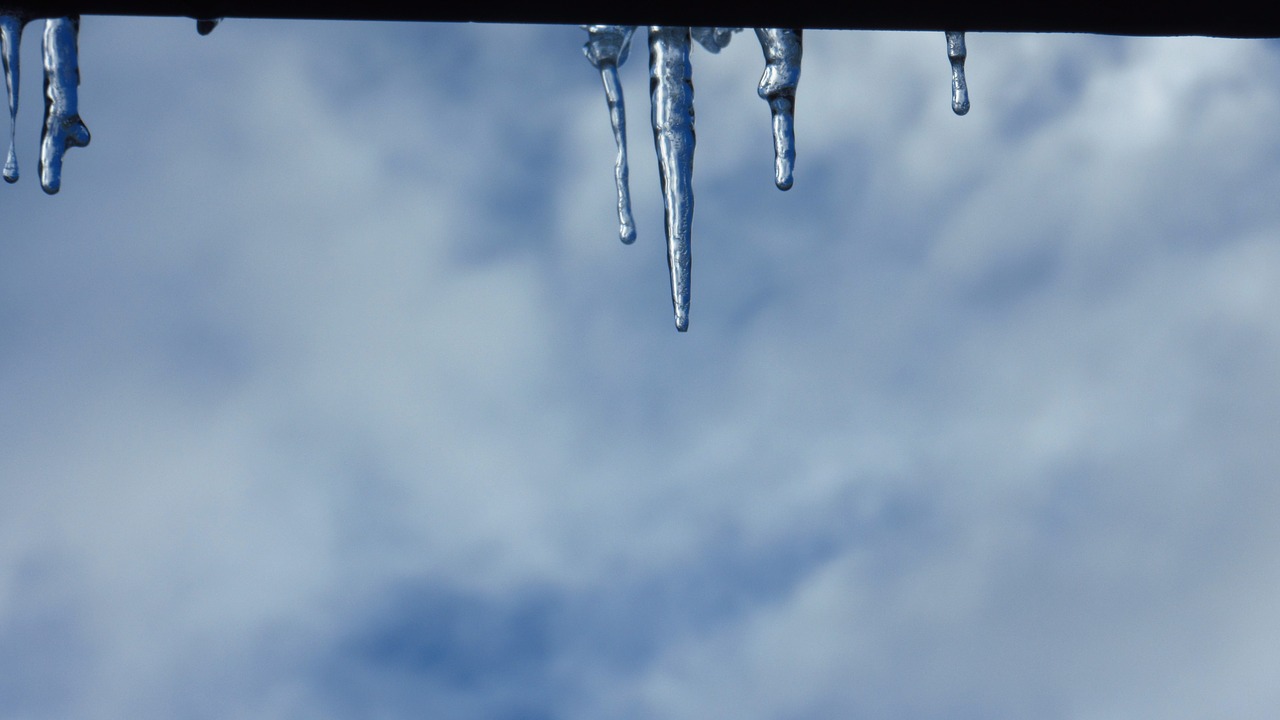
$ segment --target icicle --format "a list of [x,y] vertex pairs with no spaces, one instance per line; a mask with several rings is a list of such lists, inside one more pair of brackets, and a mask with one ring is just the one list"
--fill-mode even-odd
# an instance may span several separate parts
[[14,145],[16,124],[16,118],[19,101],[20,59],[20,47],[22,31],[28,19],[11,13],[2,13],[0,17],[0,44],[7,91],[10,120],[10,135],[7,155],[3,170],[3,178],[11,184],[19,180],[19,169]]
[[630,244],[637,238],[630,202],[625,120],[625,104],[617,68],[627,59],[635,26],[593,25],[583,27],[589,32],[589,38],[583,49],[588,61],[600,71],[604,88],[617,150],[615,165],[615,176],[618,197],[619,235],[623,243]]
[[676,326],[679,331],[687,331],[690,294],[690,272],[691,268],[690,241],[693,210],[692,171],[695,144],[693,94],[690,59],[691,37],[689,27],[650,26],[649,33],[652,123],[664,204],[668,257]]
[[219,17],[215,18],[196,18],[196,28],[199,35],[203,36],[207,36],[216,28],[223,18]]
[[964,65],[966,57],[965,32],[947,31],[945,32],[952,75],[952,108],[955,114],[963,116],[970,110],[970,104],[964,70]]
[[793,185],[793,171],[795,158],[794,115],[795,94],[800,74],[802,51],[802,29],[756,28],[756,33],[764,54],[766,66],[758,87],[758,95],[768,102],[771,110],[775,152],[775,185],[782,190],[787,190]]
[[46,113],[41,142],[39,169],[42,188],[47,194],[56,194],[60,188],[60,174],[63,155],[68,148],[88,146],[90,133],[78,114],[77,89],[79,82],[77,43],[79,16],[47,19],[43,40],[43,55],[45,78]]
[[743,28],[717,27],[690,27],[691,37],[707,50],[715,55],[729,44],[734,33],[740,32]]

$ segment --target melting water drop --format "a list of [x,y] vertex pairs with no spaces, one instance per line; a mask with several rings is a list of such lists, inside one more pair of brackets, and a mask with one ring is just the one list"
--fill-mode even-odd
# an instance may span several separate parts
[[965,33],[956,31],[945,31],[947,46],[952,74],[952,110],[957,115],[964,115],[970,110],[970,103],[964,69],[964,65],[966,57]]
[[27,19],[10,13],[0,14],[0,46],[6,83],[10,121],[10,134],[8,151],[3,170],[3,178],[11,184],[19,180],[19,169],[14,145],[17,113],[19,98],[19,72],[20,46],[22,31]]
[[216,18],[196,18],[196,28],[199,35],[204,36],[209,35],[217,26],[223,18],[220,17]]
[[792,187],[795,156],[794,117],[795,92],[799,80],[802,54],[802,30],[785,28],[756,28],[756,33],[762,48],[766,65],[758,87],[759,96],[768,102],[771,110],[775,152],[775,183],[778,188],[785,191]]
[[651,116],[663,196],[668,255],[676,329],[682,332],[688,329],[691,260],[690,245],[693,208],[692,175],[695,143],[692,72],[690,61],[691,37],[689,27],[653,26],[649,28]]
[[69,148],[88,146],[90,139],[90,133],[78,114],[77,88],[79,83],[77,48],[79,16],[47,19],[43,40],[43,56],[45,76],[46,113],[41,142],[39,169],[42,188],[47,194],[56,194],[60,188],[60,175],[63,155]]
[[635,26],[593,25],[583,27],[589,32],[589,38],[583,49],[588,61],[601,72],[617,153],[615,164],[615,176],[618,198],[619,234],[623,243],[630,244],[636,240],[636,231],[630,201],[625,121],[625,104],[618,69],[628,57]]

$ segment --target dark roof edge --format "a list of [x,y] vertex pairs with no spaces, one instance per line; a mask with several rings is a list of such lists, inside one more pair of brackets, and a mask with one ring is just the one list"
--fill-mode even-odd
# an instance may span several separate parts
[[731,4],[693,0],[655,0],[612,7],[595,0],[549,0],[517,9],[508,3],[440,2],[405,3],[401,0],[364,0],[348,3],[308,3],[297,0],[16,0],[0,1],[12,11],[31,18],[76,15],[110,15],[305,19],[570,24],[597,23],[748,27],[794,27],[831,29],[1002,32],[1059,32],[1157,36],[1188,35],[1249,38],[1280,37],[1280,4],[1222,0],[1209,5],[1202,3],[1165,3],[1158,6],[1129,0],[1036,3],[1008,0],[977,0],[858,3],[833,3],[829,0],[743,0]]

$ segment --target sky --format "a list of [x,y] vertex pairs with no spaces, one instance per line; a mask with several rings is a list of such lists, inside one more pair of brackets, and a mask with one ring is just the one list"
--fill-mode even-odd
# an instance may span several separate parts
[[88,17],[80,25],[80,109],[93,141],[66,154],[60,194],[44,196],[35,173],[40,120],[39,24],[26,28],[17,151],[24,176],[0,200],[0,719],[324,719],[651,720],[1275,718],[1280,711],[1280,442],[1280,45],[1274,41],[969,34],[970,114],[953,116],[943,34],[808,31],[797,99],[795,188],[774,189],[768,106],[755,95],[763,58],[748,32],[717,56],[694,49],[697,143],[690,332],[673,329],[642,35],[624,67],[637,243],[618,242],[611,133],[599,76],[582,57],[579,27],[227,21],[203,38],[188,19]]

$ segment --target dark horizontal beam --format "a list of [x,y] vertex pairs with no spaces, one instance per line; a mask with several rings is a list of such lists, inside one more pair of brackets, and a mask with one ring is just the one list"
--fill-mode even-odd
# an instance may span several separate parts
[[751,0],[729,3],[719,0],[645,0],[641,2],[608,3],[597,0],[548,0],[526,4],[472,0],[409,2],[402,0],[349,0],[341,3],[291,0],[0,0],[0,4],[34,18],[70,15],[110,15],[473,22],[573,24],[596,23],[747,27],[790,27],[889,30],[951,30],[1011,32],[1076,32],[1127,35],[1197,35],[1231,37],[1280,37],[1280,3],[1243,0],[1147,3],[1136,0],[1091,0],[1034,2],[1027,0],[894,0],[875,2],[842,0]]

